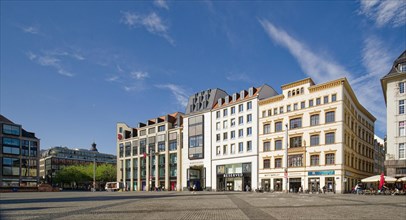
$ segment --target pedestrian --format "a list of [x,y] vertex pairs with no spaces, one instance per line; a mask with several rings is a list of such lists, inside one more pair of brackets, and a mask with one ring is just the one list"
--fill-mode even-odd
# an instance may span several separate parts
[[193,194],[197,193],[195,192],[196,190],[196,184],[194,184],[193,187]]
[[245,188],[246,190],[247,193],[249,190],[249,186],[247,184]]
[[357,195],[359,195],[359,185],[357,184],[354,189]]
[[326,188],[326,186],[323,186],[322,191],[323,189],[323,194],[325,194]]

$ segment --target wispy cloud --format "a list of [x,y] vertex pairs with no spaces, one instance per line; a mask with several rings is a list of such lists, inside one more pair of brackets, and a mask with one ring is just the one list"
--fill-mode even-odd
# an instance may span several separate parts
[[37,26],[20,26],[20,28],[23,32],[33,34],[39,34],[40,32],[39,27]]
[[362,63],[366,70],[366,74],[357,78],[352,74],[345,70],[345,67],[323,57],[318,56],[301,42],[291,36],[283,30],[277,28],[267,20],[259,20],[262,26],[272,40],[286,48],[295,57],[305,74],[320,82],[324,82],[342,77],[347,77],[350,81],[360,103],[377,118],[377,129],[385,133],[386,127],[385,119],[386,117],[386,111],[382,111],[382,106],[385,106],[383,98],[379,91],[381,91],[380,78],[390,69],[393,57],[389,53],[383,42],[375,37],[369,37],[364,40],[364,45],[362,49]]
[[169,32],[169,28],[155,12],[151,12],[151,13],[147,15],[143,15],[133,12],[121,12],[122,14],[121,23],[123,23],[129,27],[132,28],[142,27],[146,28],[147,31],[153,34],[155,34],[162,37],[167,40],[170,44],[174,45],[174,41],[170,36],[168,32]]
[[154,5],[160,8],[165,8],[163,9],[169,10],[169,7],[166,0],[155,0],[154,3]]
[[185,108],[188,102],[188,98],[189,96],[187,92],[180,86],[173,84],[165,84],[161,85],[156,85],[157,88],[164,89],[169,89],[175,97],[179,105]]
[[333,61],[329,60],[325,57],[322,57],[313,52],[303,43],[295,39],[282,29],[278,28],[267,20],[260,19],[259,21],[262,26],[270,38],[275,42],[288,49],[291,54],[295,57],[304,73],[308,75],[318,82],[322,82],[342,77],[352,78],[350,74],[341,66],[337,64]]
[[385,24],[391,25],[394,27],[398,27],[406,24],[406,1],[402,0],[360,0],[360,14],[364,14],[366,16],[370,19],[374,20],[377,26],[380,27],[387,25]]
[[130,73],[131,77],[138,80],[142,80],[148,77],[149,77],[149,73],[147,72],[137,71],[132,72]]
[[254,83],[254,80],[246,74],[244,73],[229,73],[226,77],[227,80],[230,81],[240,81],[248,83]]
[[32,61],[42,66],[52,67],[57,70],[58,73],[64,76],[73,77],[74,75],[69,71],[64,68],[61,63],[61,60],[53,56],[48,55],[44,55],[34,54],[34,53],[30,51],[26,53],[27,57]]

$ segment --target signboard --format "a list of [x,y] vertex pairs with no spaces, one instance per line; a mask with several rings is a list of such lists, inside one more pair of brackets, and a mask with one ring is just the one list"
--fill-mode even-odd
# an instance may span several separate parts
[[333,170],[328,170],[326,171],[309,171],[308,174],[310,176],[325,175],[334,175],[335,173],[335,171]]
[[237,177],[243,177],[243,174],[241,173],[232,173],[228,174],[224,174],[225,179],[226,178]]

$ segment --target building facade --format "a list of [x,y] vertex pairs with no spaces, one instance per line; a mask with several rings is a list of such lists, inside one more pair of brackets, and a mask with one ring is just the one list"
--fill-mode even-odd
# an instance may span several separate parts
[[263,100],[259,101],[259,180],[264,190],[285,191],[289,190],[294,192],[299,190],[318,191],[325,185],[328,191],[340,193],[351,190],[357,184],[359,180],[373,174],[374,160],[374,123],[375,119],[358,101],[347,80],[344,78],[316,85],[311,78],[298,81],[282,86],[282,94]]
[[405,111],[406,99],[406,94],[405,90],[406,84],[406,51],[404,51],[394,62],[392,67],[388,74],[381,79],[382,88],[387,108],[387,151],[385,163],[386,175],[397,177],[406,176],[406,155],[405,151],[406,145],[406,115]]
[[0,115],[0,123],[1,133],[0,131],[1,147],[0,156],[1,160],[0,171],[1,169],[0,178],[0,188],[23,187],[37,187],[39,180],[39,160],[40,140],[36,137],[34,133],[24,130],[22,126],[14,123],[2,115]]
[[385,141],[379,137],[375,135],[374,136],[374,173],[375,175],[379,175],[383,172],[385,172],[385,168],[384,165],[386,153]]
[[211,115],[212,134],[211,145],[212,150],[211,155],[212,160],[211,167],[212,178],[211,186],[213,190],[220,191],[241,191],[258,188],[258,102],[263,99],[277,95],[276,91],[268,85],[264,85],[258,88],[253,87],[224,97],[219,99],[212,110]]
[[40,177],[48,183],[52,185],[57,184],[54,180],[55,177],[59,171],[68,166],[79,165],[86,165],[96,163],[96,165],[109,164],[116,165],[116,155],[102,153],[98,152],[95,142],[90,150],[77,148],[71,149],[67,147],[58,146],[48,149],[41,151],[40,166]]
[[177,112],[175,113],[149,120],[145,123],[139,123],[138,127],[134,128],[130,127],[124,123],[117,123],[117,180],[126,183],[127,188],[133,191],[148,191],[158,189],[164,189],[178,192],[181,188],[181,176],[179,171],[181,170],[182,131],[183,113]]

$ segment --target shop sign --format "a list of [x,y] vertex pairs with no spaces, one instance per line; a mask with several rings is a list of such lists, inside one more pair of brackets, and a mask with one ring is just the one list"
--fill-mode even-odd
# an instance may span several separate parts
[[335,173],[335,171],[333,170],[328,170],[326,171],[309,171],[308,174],[310,176],[325,175],[334,175]]
[[241,173],[232,173],[228,174],[224,174],[225,179],[226,178],[237,177],[243,177],[243,174]]

